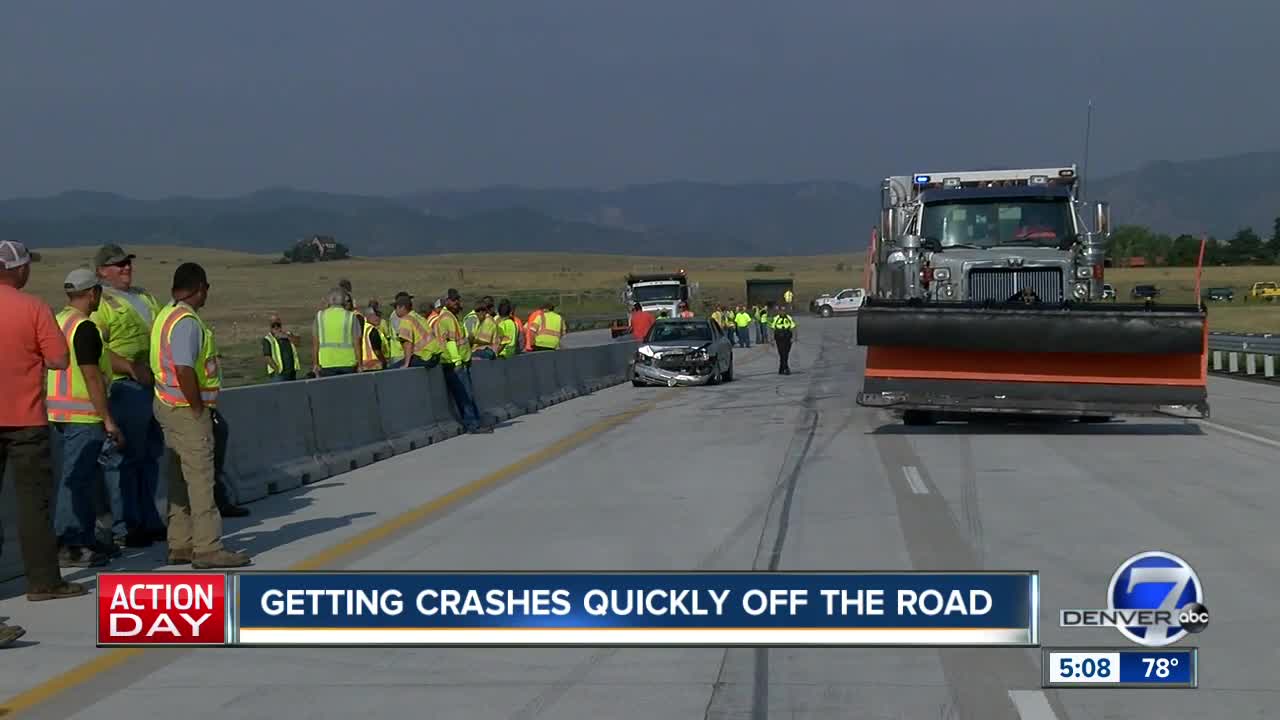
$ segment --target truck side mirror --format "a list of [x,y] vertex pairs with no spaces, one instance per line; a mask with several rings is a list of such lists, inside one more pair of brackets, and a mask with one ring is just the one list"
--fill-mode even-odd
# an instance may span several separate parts
[[1101,239],[1105,239],[1109,237],[1111,233],[1111,220],[1109,203],[1105,202],[1098,202],[1095,206],[1094,228],[1095,232]]

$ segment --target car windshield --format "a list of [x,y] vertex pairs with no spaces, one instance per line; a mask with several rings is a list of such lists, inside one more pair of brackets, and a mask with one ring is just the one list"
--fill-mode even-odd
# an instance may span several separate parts
[[929,204],[924,207],[921,225],[921,237],[938,241],[942,247],[971,247],[986,248],[1001,245],[1023,245],[1057,247],[1074,232],[1069,202],[1061,199],[1043,200],[1024,198],[1011,199],[958,201]]
[[652,327],[646,339],[649,342],[707,342],[712,339],[710,327],[705,323],[667,323],[659,322]]
[[675,301],[680,299],[680,286],[676,284],[668,284],[664,285],[650,285],[632,286],[632,298],[634,302],[644,303],[668,301]]

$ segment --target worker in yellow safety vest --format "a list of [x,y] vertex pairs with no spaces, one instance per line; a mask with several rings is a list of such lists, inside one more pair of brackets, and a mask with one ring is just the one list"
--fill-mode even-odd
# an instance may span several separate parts
[[107,380],[111,374],[112,363],[109,351],[104,348],[97,326],[89,317],[98,307],[102,293],[101,283],[93,270],[81,268],[71,271],[63,283],[69,302],[56,316],[56,322],[67,342],[69,361],[66,369],[46,371],[46,409],[52,432],[62,441],[53,446],[61,451],[56,495],[66,508],[60,506],[54,518],[54,530],[59,542],[60,563],[64,567],[97,567],[107,563],[110,556],[99,544],[96,536],[94,499],[100,468],[96,461],[105,441],[122,444],[124,437],[108,409]]
[[794,339],[796,324],[785,307],[778,307],[771,321],[771,327],[773,331],[774,341],[779,357],[779,374],[790,375],[791,371],[789,367],[789,355]]
[[480,357],[488,359],[496,359],[500,350],[498,321],[492,316],[492,307],[482,303],[477,309],[478,322],[471,334],[470,343],[473,357]]
[[111,528],[114,539],[131,548],[146,547],[165,538],[165,522],[151,498],[158,498],[160,479],[159,459],[164,456],[164,439],[153,414],[152,369],[148,365],[151,332],[155,316],[162,304],[156,297],[134,283],[134,255],[115,244],[105,244],[94,254],[93,267],[103,283],[103,293],[97,310],[91,315],[111,360],[112,371],[109,377],[108,405],[125,438],[123,448],[107,456],[103,480],[112,516]]
[[364,308],[362,313],[365,320],[361,331],[362,340],[360,372],[380,371],[387,368],[387,359],[386,354],[387,344],[381,330],[381,319],[377,308],[371,305]]
[[524,324],[518,314],[516,305],[508,300],[510,307],[510,318],[515,327],[515,334],[516,340],[512,353],[518,354],[524,351]]
[[464,362],[464,357],[469,357],[469,341],[457,316],[461,311],[461,297],[455,289],[449,288],[443,306],[436,321],[436,334],[443,347],[441,365],[449,392],[457,408],[465,432],[477,432],[482,429],[481,416],[475,400],[469,369]]
[[175,270],[171,302],[158,312],[151,333],[150,364],[154,371],[154,409],[168,445],[179,461],[169,481],[168,563],[174,565],[190,563],[193,569],[234,568],[251,563],[248,554],[230,551],[223,545],[221,515],[216,501],[213,415],[222,383],[218,351],[213,333],[198,313],[208,300],[210,285],[201,265],[185,262]]
[[564,321],[562,316],[555,312],[555,304],[551,302],[546,302],[536,320],[530,321],[530,330],[533,335],[533,347],[534,351],[547,350],[558,350],[564,333]]
[[270,331],[263,339],[263,353],[267,360],[266,369],[269,382],[283,382],[296,380],[301,370],[301,363],[297,348],[291,333],[284,331],[280,319],[274,317],[270,326]]
[[328,307],[316,313],[313,336],[314,370],[317,377],[326,377],[354,373],[362,363],[362,323],[358,321],[354,312],[346,308],[350,297],[342,288],[334,288],[327,296]]
[[379,314],[381,318],[379,326],[384,342],[384,351],[388,368],[394,368],[403,365],[405,355],[403,347],[399,339],[398,327],[400,320],[393,307],[391,313],[383,315],[379,306]]
[[750,348],[750,327],[752,320],[751,316],[744,305],[739,305],[733,319],[737,334],[739,347],[746,348]]
[[498,337],[497,343],[498,347],[497,358],[509,358],[515,355],[520,344],[520,330],[513,312],[512,305],[508,299],[504,299],[499,302],[498,309],[499,319],[497,323]]
[[414,310],[413,296],[403,291],[396,295],[394,302],[395,312],[398,319],[398,333],[396,339],[401,346],[401,367],[433,367],[438,363],[439,346],[433,331],[431,321]]

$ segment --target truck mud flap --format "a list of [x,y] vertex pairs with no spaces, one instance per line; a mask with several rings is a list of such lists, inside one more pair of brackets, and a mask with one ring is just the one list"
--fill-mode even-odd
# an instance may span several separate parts
[[858,320],[858,344],[867,347],[864,386],[857,403],[870,406],[985,412],[1159,414],[1166,407],[1192,408],[1207,416],[1207,324],[1204,310],[1197,306],[1084,305],[1069,308],[1013,306],[934,306],[874,301],[863,307]]

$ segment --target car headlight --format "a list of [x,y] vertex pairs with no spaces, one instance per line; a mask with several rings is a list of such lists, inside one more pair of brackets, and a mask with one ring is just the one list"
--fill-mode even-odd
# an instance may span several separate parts
[[934,268],[933,275],[934,279],[938,281],[945,281],[950,279],[950,269],[945,267],[941,268]]
[[710,359],[710,356],[708,352],[704,350],[700,350],[690,354],[690,358],[694,361],[706,361]]
[[1074,285],[1073,294],[1076,299],[1082,299],[1086,297],[1088,293],[1088,285],[1083,283],[1078,283]]
[[1076,268],[1075,275],[1077,279],[1089,279],[1092,274],[1092,268],[1088,266],[1080,266]]

